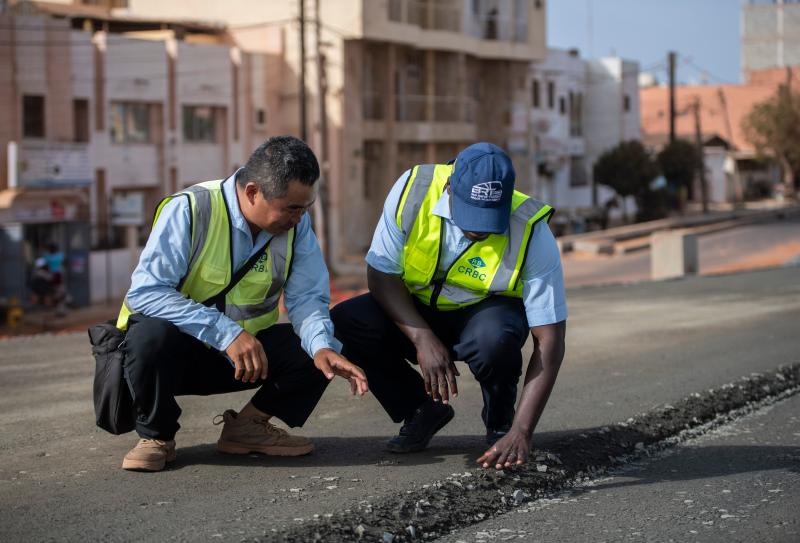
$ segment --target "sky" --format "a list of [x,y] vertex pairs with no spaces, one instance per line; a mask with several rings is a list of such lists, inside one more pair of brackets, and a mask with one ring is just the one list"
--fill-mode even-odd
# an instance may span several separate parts
[[684,83],[722,83],[740,83],[740,20],[741,0],[550,0],[547,4],[547,46],[561,49],[578,48],[583,59],[614,55],[639,62],[641,71],[654,73],[660,82],[667,82],[667,52],[673,49],[678,55],[676,72],[678,81]]

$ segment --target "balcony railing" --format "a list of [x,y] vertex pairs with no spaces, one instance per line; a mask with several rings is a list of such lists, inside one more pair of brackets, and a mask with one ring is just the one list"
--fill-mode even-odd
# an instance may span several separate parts
[[488,14],[483,16],[473,18],[471,24],[471,34],[480,39],[492,41],[506,41],[519,42],[523,43],[528,41],[528,25],[526,19],[512,19],[492,14]]
[[483,40],[515,42],[524,43],[528,41],[528,23],[527,16],[513,17],[496,13],[494,9],[488,13],[478,14],[470,13],[466,30],[462,25],[462,14],[461,3],[450,0],[389,0],[388,7],[388,17],[390,21],[418,26],[427,30],[436,30],[460,33],[466,32],[475,37]]
[[[395,97],[395,120],[402,122],[474,122],[475,118],[476,104],[475,100],[470,98],[450,96],[400,95]],[[365,94],[362,100],[363,120],[385,120],[385,112],[386,94],[372,92]]]
[[455,32],[461,32],[461,9],[447,0],[441,1],[427,2],[423,0],[389,0],[389,21],[415,25],[425,29]]

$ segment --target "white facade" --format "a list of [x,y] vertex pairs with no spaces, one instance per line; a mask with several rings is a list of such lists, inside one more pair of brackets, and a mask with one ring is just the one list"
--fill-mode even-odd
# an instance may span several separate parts
[[597,209],[614,196],[614,192],[606,187],[593,185],[592,168],[599,156],[622,141],[640,138],[638,85],[638,64],[617,58],[606,58],[595,60],[582,60],[575,51],[549,49],[546,61],[531,64],[530,73],[531,102],[530,117],[533,135],[531,145],[534,158],[531,173],[532,185],[528,189],[532,195],[553,205],[558,211],[557,217],[562,221],[595,214]]
[[[589,172],[601,154],[623,141],[641,140],[639,94],[638,82],[639,68],[638,63],[615,57],[587,60],[587,85],[589,90],[585,114],[587,161]],[[596,196],[593,201],[595,205],[601,206],[615,195],[614,191],[601,185],[595,185]],[[632,196],[622,207],[630,213],[636,211]]]

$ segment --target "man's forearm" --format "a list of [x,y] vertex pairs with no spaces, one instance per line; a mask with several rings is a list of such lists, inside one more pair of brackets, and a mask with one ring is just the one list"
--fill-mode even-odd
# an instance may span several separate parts
[[564,355],[564,340],[566,323],[563,321],[556,324],[532,329],[534,340],[534,349],[525,375],[523,391],[512,426],[530,438],[532,436],[546,405],[555,383]]
[[429,326],[419,313],[414,305],[411,295],[408,291],[401,277],[385,273],[368,266],[368,285],[372,295],[383,309],[409,339],[416,344],[421,335],[432,333]]
[[210,345],[217,350],[224,351],[242,330],[240,326],[214,308],[205,306],[189,298],[185,297],[173,288],[166,286],[151,286],[132,289],[127,296],[127,301],[131,310],[152,317],[160,318],[168,321],[178,327],[181,331]]

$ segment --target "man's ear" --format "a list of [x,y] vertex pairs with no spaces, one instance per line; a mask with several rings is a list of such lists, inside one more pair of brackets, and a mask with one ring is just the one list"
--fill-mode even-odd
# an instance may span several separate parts
[[259,188],[257,184],[251,181],[246,184],[244,188],[245,195],[250,204],[254,206],[255,198],[259,191]]

